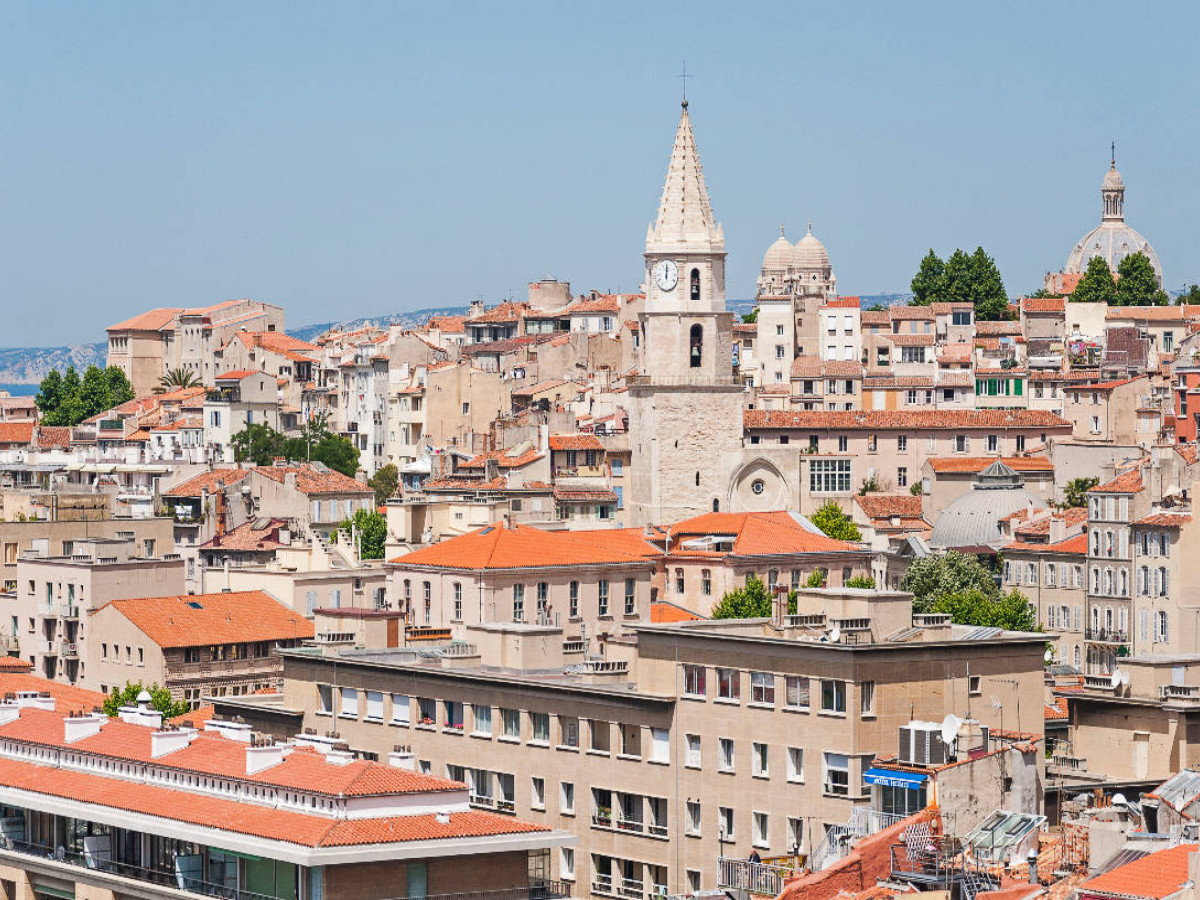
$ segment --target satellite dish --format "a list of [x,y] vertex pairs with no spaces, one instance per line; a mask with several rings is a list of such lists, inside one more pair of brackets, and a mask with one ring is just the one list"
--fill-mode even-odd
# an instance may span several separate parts
[[830,642],[835,643],[839,643],[841,636],[841,631],[840,627],[834,627],[832,631],[830,632],[829,637]]
[[1130,681],[1130,675],[1128,671],[1122,669],[1121,673],[1121,682],[1123,686],[1127,686]]
[[1122,682],[1122,673],[1118,670],[1114,669],[1111,675],[1110,682],[1112,687],[1115,688],[1119,686]]
[[1044,654],[1044,659],[1046,663],[1050,663],[1053,659],[1053,655],[1052,651],[1048,650]]
[[952,744],[956,739],[963,721],[952,713],[946,715],[942,723],[941,732],[942,739],[945,744]]
[[1115,793],[1111,799],[1112,805],[1125,805],[1127,801],[1126,797],[1121,793]]

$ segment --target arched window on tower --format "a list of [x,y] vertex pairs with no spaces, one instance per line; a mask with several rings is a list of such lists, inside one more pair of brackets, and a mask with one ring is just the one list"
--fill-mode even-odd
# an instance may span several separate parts
[[712,512],[716,513],[720,511],[720,503],[718,498],[713,498],[712,503]]
[[693,301],[700,301],[700,274],[699,269],[693,268],[690,274],[690,299]]
[[690,367],[695,368],[701,367],[702,361],[703,327],[699,324],[694,324],[690,330],[690,349],[689,353],[690,363]]

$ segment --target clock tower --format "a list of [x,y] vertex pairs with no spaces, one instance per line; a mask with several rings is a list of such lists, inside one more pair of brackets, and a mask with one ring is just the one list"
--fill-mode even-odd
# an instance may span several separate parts
[[740,448],[742,431],[742,387],[733,370],[732,314],[725,311],[725,247],[722,227],[714,218],[686,104],[684,100],[656,219],[648,228],[644,255],[646,301],[641,317],[643,373],[630,378],[633,480],[628,504],[635,524],[665,524],[725,506],[727,489],[719,473],[721,455]]

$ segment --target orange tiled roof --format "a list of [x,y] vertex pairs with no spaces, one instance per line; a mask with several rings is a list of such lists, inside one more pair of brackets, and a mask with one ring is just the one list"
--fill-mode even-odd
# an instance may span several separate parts
[[465,324],[467,320],[468,316],[433,316],[428,321],[428,326],[439,330],[446,333],[463,333],[465,330]]
[[332,469],[322,471],[311,463],[283,466],[267,466],[257,467],[254,471],[261,476],[283,484],[290,473],[296,475],[296,487],[299,492],[306,495],[323,494],[373,494],[372,490],[358,481]]
[[674,623],[678,622],[704,620],[704,616],[666,601],[656,601],[651,604],[650,619],[651,623]]
[[569,314],[583,314],[605,312],[617,312],[621,309],[618,295],[602,295],[598,298],[582,300],[568,306],[565,311]]
[[545,455],[534,447],[515,455],[508,455],[508,451],[491,451],[477,456],[461,464],[460,468],[467,469],[484,468],[489,459],[495,459],[500,469],[517,468],[530,464]]
[[1018,472],[1024,471],[1053,472],[1053,463],[1048,459],[1040,457],[936,457],[928,461],[935,472],[940,474],[953,473],[978,473],[998,460]]
[[1187,305],[1185,306],[1135,306],[1131,307],[1109,306],[1105,316],[1106,320],[1153,320],[1169,322],[1193,320],[1200,317],[1200,305]]
[[1124,898],[1145,898],[1149,900],[1160,900],[1180,890],[1189,879],[1188,870],[1188,856],[1198,849],[1196,843],[1183,843],[1144,856],[1083,882],[1079,889],[1082,895],[1100,894]]
[[1049,544],[1014,541],[1004,547],[1004,552],[1059,553],[1081,555],[1087,555],[1087,535],[1085,531],[1057,543]]
[[1053,703],[1044,703],[1044,720],[1049,721],[1059,721],[1069,719],[1068,699],[1061,697],[1055,697]]
[[1106,483],[1098,485],[1089,489],[1088,493],[1137,493],[1143,491],[1143,483],[1140,468],[1135,468]]
[[672,540],[672,553],[686,554],[691,551],[680,548],[680,542],[689,538],[710,535],[725,535],[734,536],[732,555],[741,556],[806,553],[859,552],[859,545],[833,539],[823,534],[810,532],[786,511],[741,513],[707,513],[675,524],[669,529]]
[[982,321],[976,323],[976,334],[980,336],[987,336],[992,337],[1021,335],[1022,331],[1019,321]]
[[[14,663],[5,663],[0,669],[0,693],[35,692],[47,692],[54,698],[59,709],[89,710],[102,704],[105,698],[105,694],[32,675],[28,669],[21,669]],[[4,659],[17,659],[12,656]]]
[[610,490],[598,489],[591,490],[585,489],[554,488],[554,496],[556,500],[567,502],[617,502],[616,493]]
[[1136,520],[1131,524],[1158,527],[1178,528],[1185,524],[1190,523],[1191,519],[1191,514],[1173,513],[1156,513]]
[[1050,297],[1048,298],[1021,298],[1022,311],[1027,314],[1065,312],[1065,297]]
[[161,330],[173,322],[177,314],[185,311],[177,308],[156,308],[121,322],[107,327],[106,331],[157,331]]
[[528,313],[530,307],[528,303],[505,302],[479,315],[467,319],[467,324],[509,323],[518,321],[522,315]]
[[33,664],[27,660],[14,656],[6,655],[0,657],[0,671],[15,672],[27,672],[31,671]]
[[269,351],[282,354],[299,351],[310,352],[318,352],[320,348],[313,344],[282,332],[264,331],[253,332],[249,331],[238,331],[231,340],[238,340],[250,348],[260,347]]
[[894,305],[889,307],[886,311],[890,319],[895,320],[933,320],[935,317],[935,312],[928,306],[918,306]]
[[853,430],[888,429],[920,430],[925,429],[998,428],[1010,427],[1041,428],[1071,428],[1071,423],[1052,412],[1039,410],[1016,409],[1008,410],[799,411],[749,410],[743,413],[744,427],[748,429],[766,428],[783,429],[807,428]]
[[66,447],[70,445],[72,429],[68,426],[42,426],[38,425],[36,441],[39,449],[49,449],[55,447]]
[[603,444],[593,434],[560,434],[549,436],[549,448],[556,451],[575,450],[604,450]]
[[907,493],[901,494],[869,493],[864,495],[855,495],[854,500],[868,517],[874,519],[885,519],[894,517],[911,518],[922,518],[922,498]]
[[634,530],[637,540],[621,533],[625,528],[612,531],[575,531],[553,532],[519,524],[510,526],[496,524],[405,554],[389,562],[399,565],[474,570],[642,563],[649,557],[661,553]]
[[218,468],[204,472],[177,485],[164,493],[163,497],[200,497],[203,491],[212,493],[218,490],[222,485],[227,486],[238,483],[249,475],[249,470],[240,468]]
[[312,623],[262,590],[125,599],[111,601],[90,614],[99,615],[110,608],[124,616],[158,646],[165,649],[217,644],[312,638],[314,634]]
[[34,438],[35,422],[8,422],[0,423],[0,444],[14,444],[29,445],[33,443]]
[[279,529],[288,527],[287,519],[270,518],[265,528],[253,528],[257,520],[252,520],[245,522],[223,535],[217,536],[200,545],[199,549],[216,549],[234,551],[272,551],[282,546],[279,540]]
[[824,308],[859,308],[861,304],[859,296],[848,296],[846,297],[838,297],[834,299],[826,301],[823,305]]
[[241,380],[250,376],[258,374],[265,374],[255,370],[232,370],[215,376],[215,381]]

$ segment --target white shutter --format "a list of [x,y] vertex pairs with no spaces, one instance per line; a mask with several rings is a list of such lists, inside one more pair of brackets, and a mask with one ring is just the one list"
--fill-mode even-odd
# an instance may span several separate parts
[[652,751],[651,760],[655,762],[667,763],[670,759],[669,729],[665,729],[651,728],[652,744]]
[[391,721],[396,724],[401,724],[408,725],[410,722],[410,698],[404,695],[392,694],[392,717]]
[[338,713],[342,716],[357,718],[358,714],[358,694],[357,689],[349,688],[341,688],[341,705]]
[[369,719],[381,720],[383,716],[383,696],[382,692],[376,691],[366,691],[366,717]]

